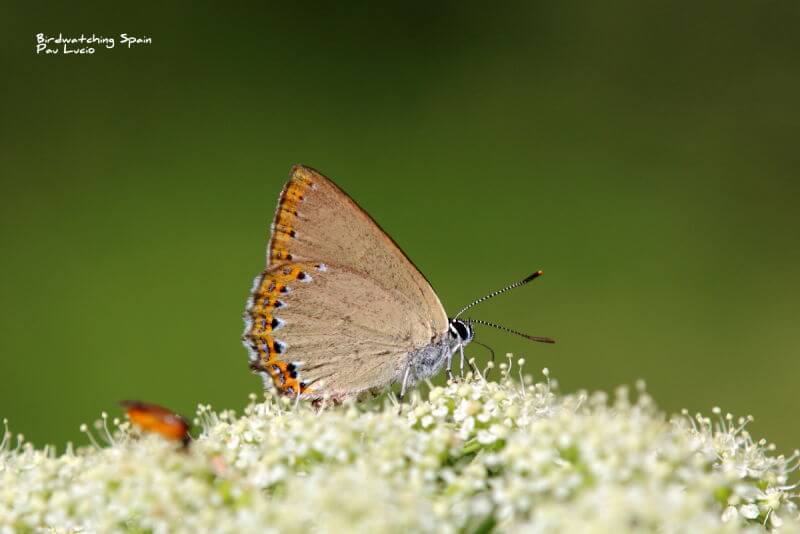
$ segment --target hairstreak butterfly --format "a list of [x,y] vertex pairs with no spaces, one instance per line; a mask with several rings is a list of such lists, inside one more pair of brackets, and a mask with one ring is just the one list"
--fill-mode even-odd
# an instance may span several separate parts
[[271,229],[266,270],[256,277],[246,306],[243,340],[249,352],[251,370],[259,373],[282,394],[297,398],[342,400],[370,396],[397,382],[401,384],[401,399],[409,387],[437,373],[444,365],[450,373],[454,353],[459,352],[463,370],[464,347],[474,339],[473,324],[503,329],[535,341],[554,342],[548,338],[530,336],[484,321],[459,318],[463,312],[480,302],[535,279],[541,271],[473,302],[449,319],[430,283],[398,246],[358,204],[328,178],[308,167],[296,165],[281,193]]

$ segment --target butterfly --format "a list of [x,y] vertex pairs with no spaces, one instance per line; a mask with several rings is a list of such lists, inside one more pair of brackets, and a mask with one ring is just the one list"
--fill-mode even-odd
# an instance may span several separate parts
[[144,431],[158,434],[170,440],[182,442],[183,446],[187,447],[191,439],[189,432],[189,425],[185,419],[167,408],[158,405],[137,401],[126,400],[118,403],[124,408],[131,422]]
[[554,342],[549,338],[530,336],[484,321],[458,318],[473,305],[537,278],[541,271],[473,302],[449,319],[431,284],[386,232],[353,199],[322,173],[302,165],[295,165],[281,193],[271,228],[266,269],[255,278],[244,314],[243,343],[248,350],[251,370],[262,375],[267,386],[271,383],[282,395],[319,401],[326,398],[336,403],[352,398],[362,399],[378,394],[396,382],[401,384],[400,400],[413,385],[439,372],[445,365],[450,378],[453,355],[459,351],[463,373],[464,349],[474,338],[473,325],[478,324],[499,328],[535,341]]

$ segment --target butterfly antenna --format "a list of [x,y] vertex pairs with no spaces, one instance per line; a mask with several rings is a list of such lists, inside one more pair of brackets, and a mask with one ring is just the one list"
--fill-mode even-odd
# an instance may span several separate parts
[[517,331],[504,326],[477,319],[464,319],[469,324],[477,324],[490,327],[525,338],[532,341],[554,344],[556,342],[553,339],[548,337],[534,336]]
[[462,313],[478,304],[508,291],[524,285],[530,282],[543,274],[543,271],[539,270],[528,276],[524,279],[509,285],[501,289],[492,292],[474,301],[461,309],[453,318],[454,319],[458,318]]

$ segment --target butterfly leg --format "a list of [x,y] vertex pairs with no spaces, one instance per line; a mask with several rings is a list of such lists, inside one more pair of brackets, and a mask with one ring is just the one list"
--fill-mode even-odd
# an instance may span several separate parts
[[398,415],[402,414],[402,405],[405,395],[407,387],[410,370],[411,366],[409,364],[406,368],[403,379],[399,396]]
[[449,382],[453,381],[452,366],[452,352],[451,354],[448,350],[448,354],[446,362],[446,371],[447,381]]
[[460,372],[462,379],[464,375],[464,367],[465,359],[463,345],[459,345],[460,357]]

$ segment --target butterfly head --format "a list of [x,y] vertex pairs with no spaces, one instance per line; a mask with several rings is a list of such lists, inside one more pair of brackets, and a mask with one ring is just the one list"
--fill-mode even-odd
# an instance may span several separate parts
[[471,325],[467,322],[457,319],[449,319],[449,332],[452,339],[461,345],[467,345],[474,337],[474,331]]

